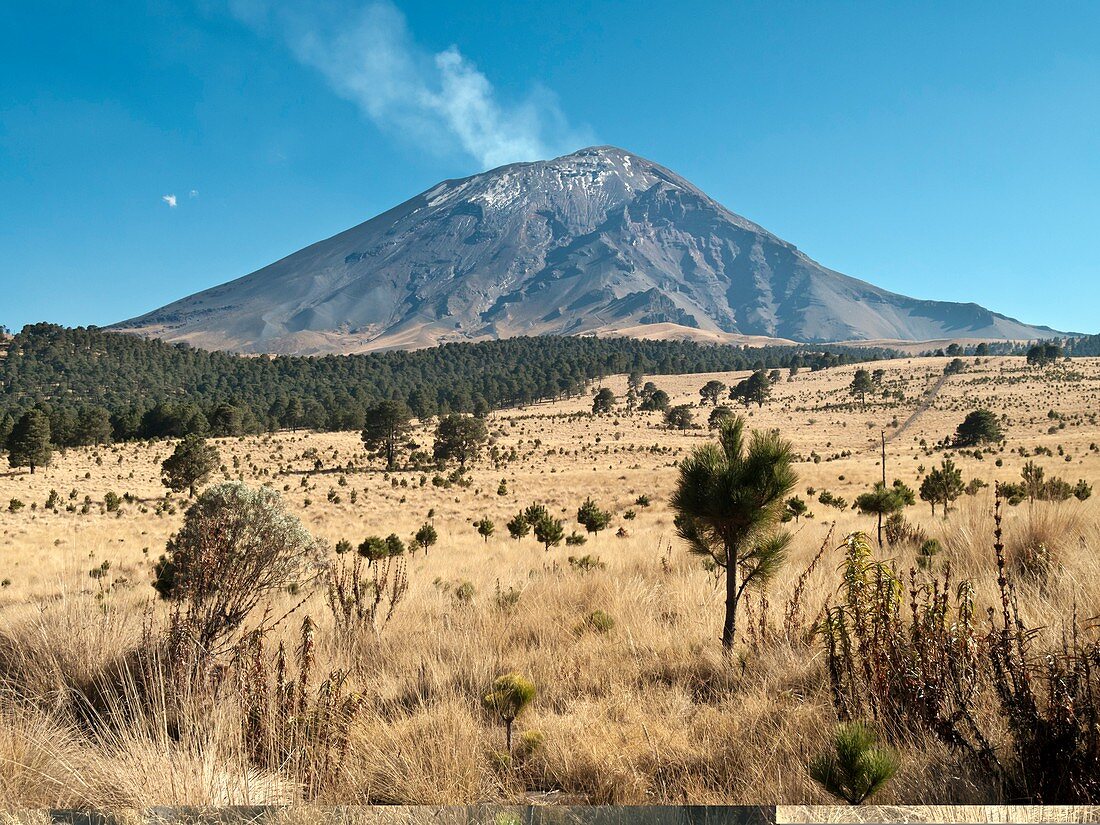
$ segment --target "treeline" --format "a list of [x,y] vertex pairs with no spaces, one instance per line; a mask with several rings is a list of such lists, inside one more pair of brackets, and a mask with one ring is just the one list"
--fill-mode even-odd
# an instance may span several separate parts
[[1069,339],[1064,342],[1063,349],[1067,355],[1081,357],[1095,357],[1100,356],[1100,334],[1088,335],[1073,339]]
[[1100,335],[1087,335],[1076,337],[1054,338],[1034,342],[992,341],[962,346],[954,343],[945,348],[923,351],[922,356],[1013,356],[1026,355],[1034,359],[1037,352],[1046,353],[1048,358],[1067,356],[1090,357],[1100,356]]
[[411,352],[396,351],[344,356],[240,356],[95,329],[30,324],[10,340],[6,355],[0,358],[0,445],[24,412],[37,407],[49,419],[52,442],[58,446],[76,446],[118,440],[180,436],[192,433],[232,435],[286,428],[343,430],[362,429],[366,407],[381,400],[403,400],[419,419],[451,412],[480,412],[580,394],[591,381],[614,374],[638,371],[650,375],[797,367],[811,370],[896,356],[887,349],[846,347],[749,347],[621,338],[565,337],[524,337],[480,343],[457,343]]

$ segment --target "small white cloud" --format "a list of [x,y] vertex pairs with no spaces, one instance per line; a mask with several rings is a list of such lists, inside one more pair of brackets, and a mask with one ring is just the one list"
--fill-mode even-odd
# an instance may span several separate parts
[[175,194],[168,194],[162,196],[162,201],[166,203],[170,208],[175,208],[177,205],[177,198]]
[[196,189],[191,189],[189,192],[189,199],[195,199],[199,197],[199,191]]

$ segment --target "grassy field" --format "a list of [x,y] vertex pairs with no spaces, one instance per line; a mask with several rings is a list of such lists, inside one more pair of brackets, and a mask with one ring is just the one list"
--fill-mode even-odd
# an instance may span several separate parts
[[[136,698],[125,690],[94,712],[112,723],[89,723],[81,707],[88,685],[113,668],[164,623],[167,608],[153,597],[151,567],[181,522],[187,496],[166,496],[158,467],[174,446],[166,442],[71,450],[37,473],[0,473],[0,806],[40,807],[262,804],[308,800],[316,803],[823,804],[830,800],[807,776],[807,761],[826,746],[837,721],[818,639],[771,634],[801,575],[825,542],[826,552],[806,580],[801,605],[807,627],[836,593],[843,536],[875,528],[872,518],[818,503],[822,489],[851,501],[880,477],[880,431],[887,434],[887,474],[912,486],[943,457],[934,449],[972,409],[984,406],[1005,417],[1007,444],[997,453],[954,455],[965,479],[1015,481],[1028,458],[1071,483],[1100,481],[1100,359],[1081,359],[1042,373],[1017,358],[985,358],[932,393],[948,359],[915,358],[875,364],[886,371],[883,388],[897,395],[859,406],[847,392],[854,367],[782,377],[767,405],[746,410],[751,428],[776,428],[794,444],[800,489],[813,515],[789,526],[796,536],[789,562],[765,595],[751,594],[736,658],[724,659],[719,642],[723,597],[718,581],[676,537],[668,501],[681,459],[709,438],[705,408],[695,410],[699,430],[669,431],[655,412],[590,416],[590,396],[493,414],[488,423],[498,462],[485,455],[468,472],[469,485],[436,486],[432,472],[386,472],[365,455],[357,434],[292,432],[218,441],[226,477],[275,487],[311,532],[329,543],[394,533],[406,539],[429,519],[440,535],[433,549],[407,558],[408,592],[381,633],[341,637],[322,593],[286,593],[272,607],[273,615],[297,607],[266,642],[297,648],[304,615],[316,624],[312,693],[337,671],[358,709],[323,781],[295,764],[258,763],[242,733],[241,705],[230,688],[201,696]],[[1017,582],[1021,615],[1049,644],[1056,644],[1075,607],[1084,619],[1100,605],[1100,497],[1006,508],[1005,541],[1009,558],[1041,540],[1057,563],[1055,577]],[[973,578],[979,610],[999,605],[992,547],[992,487],[962,497],[946,520],[919,501],[905,515],[943,545],[955,578]],[[1000,803],[999,790],[928,736],[899,746],[901,770],[874,801],[884,805]],[[510,540],[504,525],[517,510],[538,501],[576,530],[576,509],[588,495],[615,514],[611,527],[580,546],[545,549],[532,538]],[[503,765],[504,729],[482,710],[481,699],[495,677],[514,670],[534,680],[538,696],[516,725],[528,755]],[[699,403],[698,389],[711,377],[731,384],[746,374],[656,377],[674,403]],[[916,565],[914,546],[882,549],[902,572]],[[116,513],[103,508],[107,493],[130,494]],[[486,542],[472,525],[486,516],[497,528]],[[604,382],[621,398],[627,378],[618,375]],[[589,620],[596,610],[614,619],[610,629]],[[594,568],[568,561],[586,554],[599,558]],[[52,489],[61,497],[56,511],[43,507]],[[414,439],[430,446],[430,431],[421,427]],[[11,498],[27,506],[9,513]]]

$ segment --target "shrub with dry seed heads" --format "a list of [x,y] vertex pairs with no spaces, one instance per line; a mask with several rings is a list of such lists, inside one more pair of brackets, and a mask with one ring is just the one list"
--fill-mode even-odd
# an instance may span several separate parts
[[[335,626],[342,640],[351,641],[358,638],[363,629],[368,628],[375,635],[382,634],[408,590],[407,565],[403,556],[387,556],[375,563],[365,562],[360,554],[351,555],[351,563],[347,562],[348,555],[338,556],[336,561],[330,563],[325,573],[326,599],[334,618]],[[372,571],[372,579],[367,579],[365,567]]]
[[204,491],[185,513],[183,526],[168,542],[167,551],[156,564],[154,587],[163,598],[176,602],[175,632],[190,638],[203,650],[211,652],[236,630],[265,598],[294,584],[309,584],[323,569],[321,545],[308,533],[297,518],[287,512],[279,494],[267,487],[252,489],[238,482],[219,484]]

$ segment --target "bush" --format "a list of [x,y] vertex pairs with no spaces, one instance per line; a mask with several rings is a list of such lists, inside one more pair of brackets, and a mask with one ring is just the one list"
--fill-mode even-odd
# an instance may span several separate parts
[[464,580],[454,589],[454,598],[457,603],[461,605],[468,605],[472,603],[476,593],[476,589],[472,582]]
[[154,587],[162,598],[177,602],[181,607],[179,629],[189,634],[202,649],[210,651],[240,626],[262,599],[293,584],[311,580],[322,570],[321,546],[304,528],[297,518],[287,513],[280,495],[269,488],[252,489],[240,483],[223,483],[207,489],[186,511],[181,529],[168,541],[166,554],[156,563]]
[[498,609],[505,611],[510,610],[516,606],[521,598],[522,592],[518,587],[511,586],[506,589],[502,589],[498,580],[495,593],[494,601]]
[[588,572],[594,570],[602,570],[606,568],[606,564],[602,562],[598,556],[589,555],[578,557],[572,556],[568,557],[568,563],[573,569],[582,572]]
[[376,636],[382,632],[407,592],[408,584],[406,563],[403,557],[385,555],[378,560],[368,561],[367,565],[373,572],[373,579],[368,581],[363,570],[364,555],[356,553],[348,564],[349,553],[345,552],[337,556],[337,562],[327,566],[325,596],[334,618],[335,628],[342,639],[349,643],[360,639],[363,629],[370,629]]
[[586,617],[585,623],[588,628],[598,633],[605,634],[610,632],[614,628],[616,623],[613,617],[601,610],[595,610]]
[[926,541],[926,535],[922,528],[909,522],[901,513],[893,513],[887,517],[884,526],[884,531],[887,543],[891,546],[916,545]]
[[990,628],[986,633],[976,619],[975,588],[969,580],[953,585],[946,570],[940,578],[924,581],[913,571],[908,588],[887,564],[873,558],[867,537],[857,533],[848,538],[839,605],[827,610],[820,625],[835,708],[842,719],[875,718],[892,741],[910,741],[915,733],[931,734],[958,751],[971,768],[1005,790],[1007,797],[1043,804],[1088,804],[1100,801],[1100,757],[1093,720],[1100,717],[1100,643],[1085,640],[1072,616],[1060,646],[1036,650],[1036,634],[1027,628],[1017,610],[1015,589],[1009,578],[1001,536],[1000,499],[996,506],[994,541],[999,606],[990,610]]
[[519,759],[528,759],[536,755],[543,749],[545,742],[545,737],[543,733],[537,730],[529,730],[522,733],[516,745],[516,757]]
[[938,540],[934,539],[926,539],[920,546],[918,550],[917,560],[918,564],[921,568],[926,569],[930,567],[934,557],[940,553],[942,548]]

